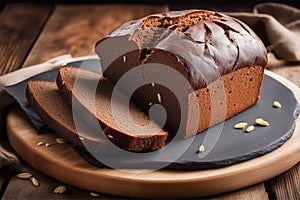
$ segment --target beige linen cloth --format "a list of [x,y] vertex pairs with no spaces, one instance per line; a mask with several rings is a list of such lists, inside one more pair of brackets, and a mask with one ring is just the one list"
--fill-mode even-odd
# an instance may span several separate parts
[[237,18],[249,25],[257,34],[262,40],[267,48],[268,52],[273,53],[277,59],[288,61],[300,62],[300,10],[296,8],[281,4],[275,3],[263,3],[255,6],[253,12],[254,13],[227,13],[227,14]]
[[[300,66],[300,10],[296,8],[281,4],[273,3],[263,3],[254,7],[253,13],[225,13],[243,21],[253,29],[263,41],[269,53],[269,67],[279,66],[288,63],[292,63]],[[0,167],[8,165],[15,167],[19,164],[17,157],[10,153],[0,146]],[[6,104],[0,106],[1,109],[9,105],[11,101],[7,95],[1,95],[1,104],[6,101]],[[21,71],[17,76],[13,76],[9,78],[9,83],[18,81],[22,75]],[[42,66],[38,65],[30,69],[33,74],[41,71]],[[1,94],[2,92],[2,86],[7,85],[6,81],[0,77]],[[49,68],[43,65],[44,68]]]

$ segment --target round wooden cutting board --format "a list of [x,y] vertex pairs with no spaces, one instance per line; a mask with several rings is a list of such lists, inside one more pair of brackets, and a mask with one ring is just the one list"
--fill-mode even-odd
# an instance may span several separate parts
[[[218,169],[204,170],[160,170],[156,171],[138,170],[120,170],[94,167],[81,158],[68,143],[60,144],[55,141],[58,136],[54,133],[46,133],[41,135],[37,135],[36,131],[27,120],[25,114],[18,108],[14,108],[9,114],[7,118],[7,130],[10,143],[18,154],[33,167],[42,172],[52,177],[64,182],[84,189],[123,196],[134,197],[146,197],[150,198],[167,197],[175,198],[184,197],[196,197],[226,192],[238,189],[258,183],[271,178],[287,170],[300,161],[300,117],[297,118],[295,130],[293,136],[280,147],[268,154],[241,163]],[[274,78],[292,90],[297,99],[300,103],[300,89],[292,83],[285,79],[267,70],[266,74]],[[36,145],[40,142],[51,143],[49,147]]]

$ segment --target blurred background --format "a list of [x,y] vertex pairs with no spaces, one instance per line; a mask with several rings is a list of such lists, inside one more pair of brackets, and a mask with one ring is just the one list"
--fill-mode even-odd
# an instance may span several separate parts
[[170,10],[178,10],[183,9],[196,8],[209,9],[217,11],[251,11],[254,6],[259,3],[266,2],[274,2],[281,3],[299,8],[300,6],[300,0],[274,0],[270,1],[254,0],[84,0],[31,0],[27,1],[15,0],[0,0],[1,7],[7,3],[18,3],[22,2],[41,3],[70,3],[74,4],[79,3],[110,3],[143,4],[160,4],[169,5]]

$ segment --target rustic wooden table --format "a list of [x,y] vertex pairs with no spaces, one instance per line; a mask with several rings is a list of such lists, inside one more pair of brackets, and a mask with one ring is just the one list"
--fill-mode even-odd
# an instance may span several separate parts
[[[73,5],[61,4],[52,5],[46,4],[4,4],[0,8],[0,75],[6,74],[15,70],[45,61],[56,56],[64,54],[70,54],[74,57],[87,55],[93,48],[94,43],[99,37],[104,35],[125,21],[144,16],[148,14],[170,10],[168,5],[136,5],[114,4],[71,4]],[[21,166],[17,171],[12,170],[8,167],[2,167],[0,173],[0,188],[1,186],[0,198],[7,199],[39,199],[43,198],[50,199],[74,198],[79,199],[98,198],[102,199],[107,198],[122,198],[100,193],[98,197],[92,197],[89,191],[87,191],[67,185],[68,191],[60,196],[53,193],[53,189],[58,185],[63,184],[35,170],[29,166],[23,161],[21,161]],[[216,199],[300,199],[300,162],[296,166],[278,176],[264,182],[241,190],[210,197]],[[270,68],[270,70],[284,77],[300,86],[300,70],[299,63],[293,64],[296,66]],[[40,187],[35,187],[31,184],[26,184],[15,175],[22,171],[30,172],[40,179]],[[7,140],[5,132],[5,124],[1,122],[1,145],[9,149],[10,147]],[[3,122],[8,109],[1,111],[1,121]]]

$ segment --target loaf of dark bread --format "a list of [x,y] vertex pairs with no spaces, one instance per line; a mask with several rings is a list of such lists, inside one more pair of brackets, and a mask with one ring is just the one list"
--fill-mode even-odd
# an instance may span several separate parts
[[55,82],[38,80],[30,81],[29,80],[26,92],[26,96],[29,103],[41,119],[44,122],[61,137],[73,144],[84,148],[83,141],[91,143],[102,143],[105,142],[94,137],[88,135],[83,132],[78,133],[73,120],[73,116],[71,108],[65,100],[61,95],[57,87]]
[[[97,74],[90,71],[74,67],[65,66],[60,68],[57,78],[57,85],[61,93],[65,98],[69,105],[73,105],[72,110],[83,109],[79,112],[86,112],[95,117],[98,121],[104,132],[111,141],[116,145],[124,149],[132,151],[157,150],[163,148],[168,135],[168,133],[164,131],[146,115],[132,104],[125,95],[115,88],[113,83]],[[112,108],[113,102],[117,109],[116,111],[118,114],[114,115]],[[112,96],[113,92],[118,98],[113,99]],[[130,112],[122,112],[127,109]],[[133,127],[132,122],[137,126]],[[73,106],[77,104],[77,108]],[[128,105],[126,103],[128,99]],[[146,129],[142,127],[148,127]]]
[[[176,133],[184,121],[183,137],[193,136],[202,131],[233,116],[255,104],[259,98],[260,91],[267,62],[266,50],[262,42],[252,30],[244,23],[234,18],[216,12],[201,10],[187,10],[185,11],[176,11],[160,14],[156,14],[123,24],[108,35],[102,38],[96,43],[95,50],[100,58],[104,76],[114,82],[126,95],[129,86],[117,84],[121,77],[137,66],[145,66],[141,69],[150,68],[154,64],[159,64],[177,70],[189,83],[184,87],[187,92],[185,106],[181,105],[179,101],[169,87],[154,82],[141,85],[131,96],[134,103],[147,114],[151,106],[157,103],[163,105],[167,113],[167,120],[163,129]],[[144,80],[148,77],[162,75],[152,70],[152,74],[140,73]],[[178,83],[175,79],[173,84],[182,87]],[[165,74],[166,79],[171,75]],[[196,102],[192,100],[196,98]]]

